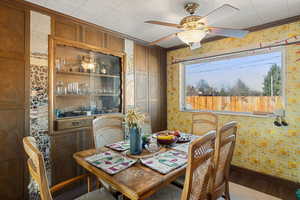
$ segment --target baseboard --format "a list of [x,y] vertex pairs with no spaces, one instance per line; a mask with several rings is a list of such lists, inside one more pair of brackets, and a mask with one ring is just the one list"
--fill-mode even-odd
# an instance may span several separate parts
[[292,188],[300,188],[300,183],[295,182],[285,179],[281,178],[266,174],[258,172],[248,169],[233,165],[231,165],[231,169],[232,171],[236,171],[247,174],[253,176],[253,178],[257,178],[267,180],[271,182],[276,183],[287,186],[287,187]]

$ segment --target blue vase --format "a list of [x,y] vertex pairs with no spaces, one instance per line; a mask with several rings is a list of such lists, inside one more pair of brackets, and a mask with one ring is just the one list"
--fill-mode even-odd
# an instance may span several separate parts
[[130,153],[133,155],[137,155],[142,153],[142,142],[141,129],[137,128],[129,128],[130,136]]

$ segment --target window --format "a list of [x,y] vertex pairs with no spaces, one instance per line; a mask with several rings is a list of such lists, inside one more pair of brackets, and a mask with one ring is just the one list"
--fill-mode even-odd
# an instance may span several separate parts
[[182,110],[186,110],[190,111],[195,110],[229,112],[236,112],[258,114],[266,114],[273,113],[278,109],[282,109],[283,105],[282,101],[283,71],[283,67],[282,62],[283,58],[282,51],[272,51],[256,53],[245,53],[237,55],[232,55],[220,58],[207,59],[200,61],[185,62],[182,66],[182,85],[181,94]]

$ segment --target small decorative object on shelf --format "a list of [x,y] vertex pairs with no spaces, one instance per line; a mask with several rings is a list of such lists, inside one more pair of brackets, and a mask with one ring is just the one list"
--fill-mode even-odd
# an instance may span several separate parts
[[134,109],[130,110],[128,110],[125,117],[125,121],[129,129],[130,137],[129,135],[130,141],[130,154],[134,155],[138,155],[142,153],[142,136],[141,127],[144,122],[145,118],[145,116],[141,113]]
[[106,74],[107,72],[106,66],[104,62],[101,62],[101,71],[100,69],[101,74]]
[[57,72],[60,72],[65,71],[66,61],[66,59],[64,58],[58,58],[56,59],[55,60],[55,67]]
[[85,55],[81,57],[81,65],[85,73],[86,72],[91,73],[95,73],[95,69],[96,65],[94,56],[90,51],[89,55]]

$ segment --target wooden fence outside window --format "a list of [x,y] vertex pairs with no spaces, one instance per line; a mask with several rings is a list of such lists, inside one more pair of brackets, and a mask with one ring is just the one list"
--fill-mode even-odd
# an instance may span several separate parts
[[248,112],[252,113],[259,112],[273,113],[278,106],[281,105],[281,96],[225,96],[186,96],[186,105],[187,109],[200,110],[224,111],[239,112]]

